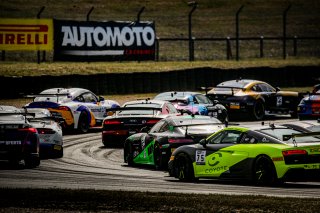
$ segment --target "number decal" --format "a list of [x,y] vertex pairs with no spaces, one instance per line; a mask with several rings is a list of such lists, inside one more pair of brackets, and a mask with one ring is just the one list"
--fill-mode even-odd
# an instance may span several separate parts
[[195,155],[196,159],[195,160],[197,165],[205,165],[205,161],[206,151],[204,150],[196,150],[196,157]]
[[277,106],[282,106],[282,101],[283,103],[282,96],[277,96],[277,104],[276,102]]

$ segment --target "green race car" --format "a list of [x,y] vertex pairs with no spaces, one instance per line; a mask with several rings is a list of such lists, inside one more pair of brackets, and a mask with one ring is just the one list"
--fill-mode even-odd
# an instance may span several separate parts
[[320,180],[320,138],[315,135],[320,135],[320,132],[307,133],[303,133],[288,127],[271,125],[269,126],[263,125],[252,127],[229,126],[219,131],[202,140],[198,144],[181,146],[173,152],[168,165],[169,174],[184,181],[191,181],[200,178],[235,179],[238,180],[248,180],[258,185],[271,185],[288,181],[299,181]]

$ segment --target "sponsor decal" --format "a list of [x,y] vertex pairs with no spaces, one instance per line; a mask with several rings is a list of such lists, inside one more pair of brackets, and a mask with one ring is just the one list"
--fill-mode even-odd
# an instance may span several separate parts
[[227,171],[228,170],[228,166],[219,166],[215,167],[208,169],[205,170],[205,173],[209,174],[218,172]]
[[213,167],[219,164],[220,162],[219,163],[219,158],[223,157],[222,156],[222,153],[218,152],[216,154],[215,152],[211,159],[208,160],[209,167],[210,166],[212,166]]
[[154,60],[155,54],[155,41],[156,37],[154,23],[152,22],[119,22],[113,21],[105,22],[83,21],[54,20],[55,36],[55,48],[54,59],[57,60],[75,61],[86,60],[94,61],[105,60]]
[[21,145],[21,141],[0,141],[0,144],[9,145]]
[[0,19],[0,49],[3,50],[53,50],[53,19]]

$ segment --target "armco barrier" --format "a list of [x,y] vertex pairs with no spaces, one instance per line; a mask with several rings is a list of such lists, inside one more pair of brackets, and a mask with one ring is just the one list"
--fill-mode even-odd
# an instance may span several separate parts
[[197,90],[201,87],[206,86],[214,86],[223,81],[239,78],[246,78],[262,80],[267,82],[274,86],[285,87],[297,87],[312,86],[319,83],[320,75],[320,66],[310,66],[306,67],[293,66],[278,68],[261,67],[257,68],[235,69],[219,69],[206,67],[184,70],[166,72],[144,73],[146,72],[130,73],[126,74],[122,73],[87,75],[48,76],[26,77],[0,77],[0,99],[18,98],[30,94],[36,94],[45,89],[57,87],[77,87],[86,88],[99,95],[116,94],[153,93],[174,90],[188,90],[192,91]]

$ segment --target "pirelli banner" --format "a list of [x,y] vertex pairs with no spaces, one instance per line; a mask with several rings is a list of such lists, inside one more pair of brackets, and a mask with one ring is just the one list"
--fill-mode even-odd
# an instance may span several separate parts
[[0,19],[0,50],[4,50],[8,51],[13,50],[53,50],[53,19]]
[[110,21],[106,22],[86,21],[78,21],[54,20],[54,60],[61,61],[117,61],[134,60],[138,61],[155,59],[155,37],[156,39],[154,22],[130,22]]

